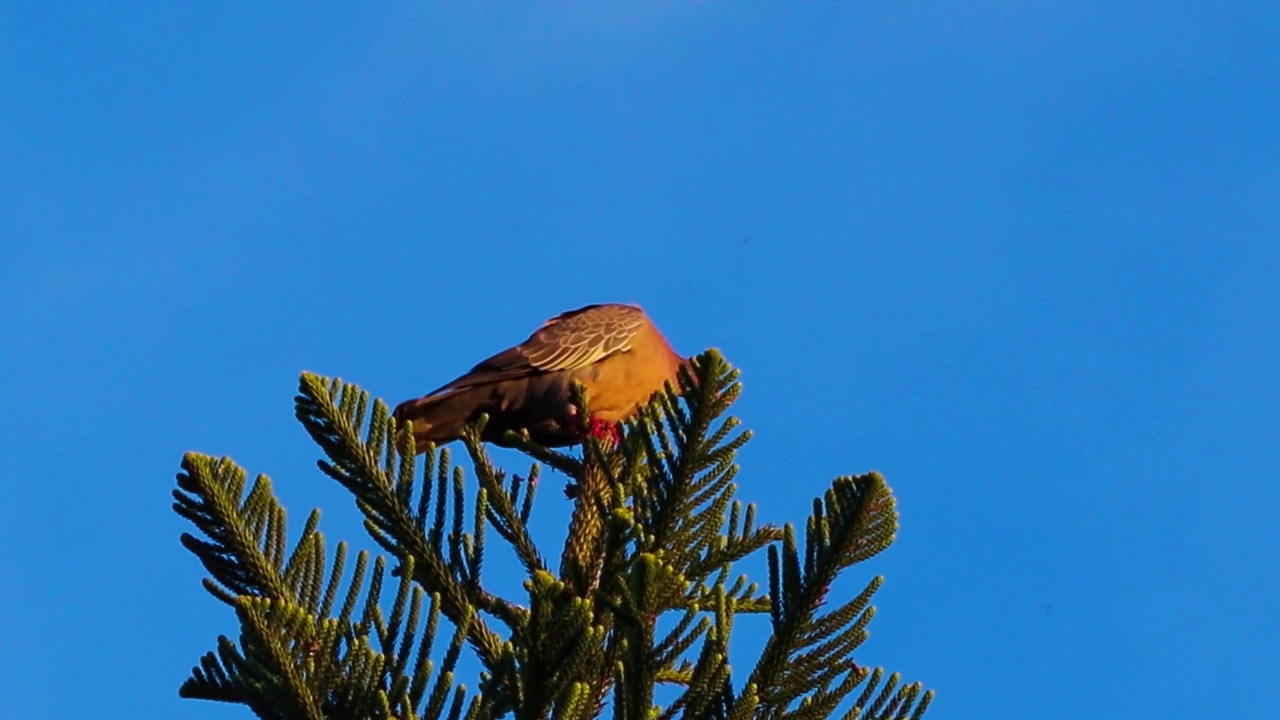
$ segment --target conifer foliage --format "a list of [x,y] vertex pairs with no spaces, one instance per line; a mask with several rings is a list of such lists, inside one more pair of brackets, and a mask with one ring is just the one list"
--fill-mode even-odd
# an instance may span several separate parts
[[[314,509],[290,549],[284,511],[265,475],[248,484],[246,472],[231,461],[188,452],[183,460],[173,507],[200,535],[184,534],[181,542],[205,565],[207,591],[233,608],[240,625],[238,640],[220,637],[179,690],[184,697],[244,704],[261,718],[373,718],[585,720],[608,713],[616,720],[713,719],[717,720],[902,719],[923,716],[933,692],[855,663],[854,652],[866,637],[878,576],[854,598],[828,606],[828,591],[838,574],[888,547],[898,527],[894,498],[879,473],[837,478],[815,505],[802,533],[757,522],[755,506],[735,500],[736,453],[750,437],[727,412],[739,393],[738,373],[714,350],[699,356],[681,378],[682,394],[669,387],[625,428],[618,443],[591,438],[578,456],[534,445],[525,437],[508,436],[535,462],[524,476],[497,469],[479,439],[483,417],[462,438],[474,484],[446,449],[427,448],[419,471],[412,435],[395,426],[386,404],[351,384],[303,373],[295,414],[325,455],[318,467],[353,495],[367,531],[387,555],[359,551],[352,560],[345,542],[328,551]],[[529,529],[542,466],[567,475],[574,516],[556,568]],[[495,538],[508,545],[528,575],[520,598],[503,598],[487,589],[483,579],[486,548]],[[749,673],[734,673],[728,661],[734,620],[741,613],[768,614],[769,632]],[[761,551],[767,556],[768,582],[765,591],[733,568]],[[469,652],[482,668],[472,691],[459,682],[459,660]]]

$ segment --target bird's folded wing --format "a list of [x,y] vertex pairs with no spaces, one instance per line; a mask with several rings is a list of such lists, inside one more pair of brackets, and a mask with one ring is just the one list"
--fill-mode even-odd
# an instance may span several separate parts
[[570,371],[587,367],[617,352],[629,350],[632,341],[647,321],[642,310],[633,306],[609,304],[589,306],[553,317],[521,344],[503,351],[479,363],[466,374],[433,393],[460,390],[480,384],[512,379],[540,372]]
[[548,321],[526,341],[514,349],[520,352],[531,366],[543,371],[558,371],[585,368],[617,352],[630,349],[630,343],[647,320],[639,308],[623,305],[597,305],[557,316]]

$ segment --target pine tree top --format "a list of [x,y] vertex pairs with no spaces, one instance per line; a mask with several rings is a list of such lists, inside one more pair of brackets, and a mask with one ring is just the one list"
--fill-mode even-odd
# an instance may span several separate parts
[[[238,641],[222,636],[179,690],[184,697],[244,704],[263,718],[589,719],[609,711],[616,720],[827,718],[921,718],[933,692],[855,662],[854,652],[865,639],[879,576],[854,598],[829,606],[828,592],[837,575],[890,546],[898,527],[895,499],[879,473],[839,477],[815,503],[800,538],[794,527],[757,523],[755,506],[735,500],[736,452],[751,438],[727,412],[739,393],[738,373],[715,351],[707,351],[681,370],[680,388],[666,387],[626,427],[617,443],[591,437],[575,455],[537,445],[525,435],[509,432],[504,439],[535,461],[523,477],[495,467],[482,442],[484,417],[461,434],[474,483],[444,448],[426,447],[420,469],[413,435],[393,420],[386,404],[354,385],[304,372],[295,414],[325,455],[318,467],[353,494],[368,533],[387,555],[358,552],[350,569],[345,541],[328,554],[315,510],[289,551],[284,510],[265,475],[248,484],[246,472],[229,459],[189,453],[183,459],[173,508],[204,536],[184,534],[181,541],[206,567],[205,588],[234,609],[241,626]],[[567,475],[574,512],[558,565],[553,566],[529,528],[543,466]],[[520,598],[501,597],[483,583],[486,543],[494,535],[511,547],[527,575]],[[750,672],[736,677],[728,662],[734,619],[740,613],[769,615],[770,631]],[[767,590],[735,570],[735,565],[762,551],[768,559]],[[459,661],[468,652],[482,669],[472,692],[458,682]],[[442,654],[432,652],[442,618],[453,630]]]

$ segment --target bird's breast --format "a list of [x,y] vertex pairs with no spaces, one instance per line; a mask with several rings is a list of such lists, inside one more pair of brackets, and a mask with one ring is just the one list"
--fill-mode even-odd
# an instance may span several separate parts
[[617,422],[628,418],[657,391],[662,389],[664,382],[671,377],[670,370],[662,359],[651,357],[642,352],[630,351],[612,355],[584,370],[577,378],[584,386],[591,414],[595,418],[608,422]]

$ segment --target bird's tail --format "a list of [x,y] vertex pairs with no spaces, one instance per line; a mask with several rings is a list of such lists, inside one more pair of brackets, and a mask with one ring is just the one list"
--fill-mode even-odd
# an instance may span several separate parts
[[428,442],[440,445],[457,439],[466,423],[472,418],[478,403],[472,394],[477,392],[473,389],[440,392],[398,404],[393,413],[398,426],[402,427],[407,422],[412,422],[417,454],[423,453]]

